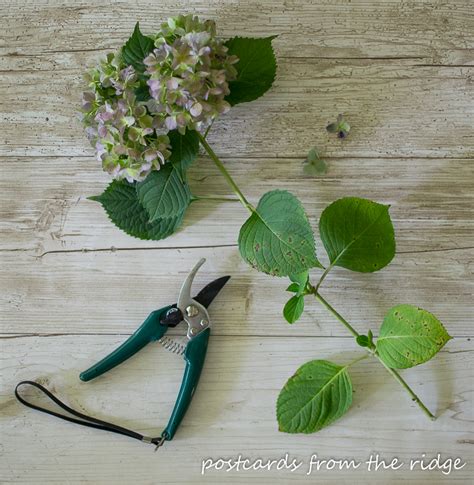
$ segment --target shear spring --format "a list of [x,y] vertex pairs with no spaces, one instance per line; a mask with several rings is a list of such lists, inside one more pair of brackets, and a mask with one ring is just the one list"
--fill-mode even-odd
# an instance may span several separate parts
[[184,354],[186,346],[173,340],[173,339],[166,336],[162,337],[158,341],[165,349],[176,354],[180,355]]

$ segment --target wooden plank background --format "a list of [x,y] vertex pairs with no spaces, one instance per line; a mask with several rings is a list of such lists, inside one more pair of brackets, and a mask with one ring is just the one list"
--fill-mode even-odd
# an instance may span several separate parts
[[[473,299],[474,19],[471,0],[284,0],[40,1],[0,1],[0,232],[1,369],[0,392],[0,483],[283,483],[313,481],[320,483],[473,483],[473,386],[472,303]],[[163,241],[138,241],[115,229],[98,205],[85,199],[100,192],[107,182],[84,135],[76,113],[80,99],[83,71],[105,53],[122,45],[138,19],[144,32],[152,32],[167,16],[189,11],[216,20],[222,37],[278,35],[274,43],[279,66],[274,89],[258,101],[237,107],[216,123],[209,140],[251,201],[273,188],[286,188],[302,199],[314,228],[323,208],[338,197],[353,195],[390,203],[397,237],[397,255],[392,264],[380,273],[359,276],[337,268],[325,283],[324,295],[361,331],[377,328],[387,308],[401,302],[417,304],[437,314],[454,337],[435,360],[403,374],[439,419],[430,423],[376,362],[362,362],[353,369],[354,407],[338,423],[315,435],[295,436],[278,433],[273,409],[280,387],[300,364],[317,357],[345,363],[358,354],[354,342],[336,320],[311,301],[302,320],[290,327],[282,319],[286,282],[259,274],[241,262],[235,240],[246,213],[235,202],[198,202],[189,209],[182,231]],[[223,273],[233,277],[212,308],[213,336],[199,389],[175,439],[156,453],[137,443],[63,423],[19,406],[11,393],[17,380],[38,378],[87,412],[153,435],[165,425],[181,379],[183,361],[154,345],[114,372],[89,384],[80,383],[76,374],[121,342],[152,310],[175,299],[183,277],[201,256],[209,259],[196,280],[198,286]],[[467,466],[447,476],[438,471],[328,471],[306,476],[304,472],[212,472],[201,476],[201,460],[210,457],[280,458],[287,453],[306,462],[312,456],[366,460],[371,453],[408,460],[422,456],[461,457]],[[203,156],[192,168],[191,185],[196,194],[231,195],[213,165]],[[329,164],[328,173],[317,178],[304,175],[301,162],[312,146],[321,148]],[[328,136],[323,127],[343,111],[353,127],[347,141]]]

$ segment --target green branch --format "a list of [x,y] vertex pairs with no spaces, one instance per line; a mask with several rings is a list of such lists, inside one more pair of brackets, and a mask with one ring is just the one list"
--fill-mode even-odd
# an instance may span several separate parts
[[[429,410],[420,399],[396,370],[387,366],[381,358],[376,353],[368,351],[372,356],[373,354],[385,368],[410,395],[412,399],[431,420],[435,420],[436,418]],[[352,334],[356,338],[360,335],[330,304],[316,291],[316,288],[311,286],[312,290],[311,292],[319,302],[343,324]]]
[[197,132],[201,144],[220,171],[233,191],[239,199],[243,206],[247,208],[252,214],[255,210],[255,209],[247,200],[235,182],[230,175],[222,162],[215,153],[211,147],[207,142],[204,136]]

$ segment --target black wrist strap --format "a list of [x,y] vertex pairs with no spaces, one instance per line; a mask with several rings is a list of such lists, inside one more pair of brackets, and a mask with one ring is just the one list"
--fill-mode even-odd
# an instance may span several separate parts
[[[19,402],[28,407],[76,424],[105,431],[116,433],[148,443],[156,445],[156,449],[162,445],[167,438],[165,433],[161,437],[150,438],[136,432],[82,413],[71,408],[58,399],[53,393],[39,383],[32,381],[21,381],[15,388],[15,395]],[[19,387],[26,385],[33,386],[42,392],[58,406],[79,419],[74,418],[39,406],[24,399],[19,392]]]

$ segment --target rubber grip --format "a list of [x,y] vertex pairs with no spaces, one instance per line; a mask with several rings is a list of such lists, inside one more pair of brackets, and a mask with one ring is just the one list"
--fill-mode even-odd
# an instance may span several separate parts
[[180,390],[173,410],[167,426],[162,435],[167,440],[172,440],[180,424],[186,413],[198,384],[205,359],[207,350],[210,333],[210,328],[208,328],[188,342],[185,352],[184,357],[186,365]]
[[81,381],[89,381],[101,375],[125,361],[136,353],[149,343],[162,337],[166,332],[168,327],[160,324],[160,317],[172,307],[168,306],[151,313],[143,323],[124,343],[100,361],[92,366],[88,369],[80,374]]

